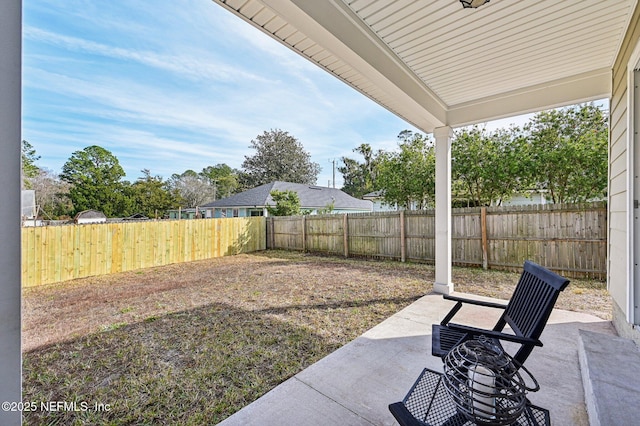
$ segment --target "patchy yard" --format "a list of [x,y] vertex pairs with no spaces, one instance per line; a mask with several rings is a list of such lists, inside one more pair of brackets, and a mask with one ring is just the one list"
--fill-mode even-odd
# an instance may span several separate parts
[[[429,291],[434,277],[433,266],[324,257],[285,252],[268,251],[263,253],[235,256],[73,281],[57,285],[24,290],[23,298],[24,402],[76,401],[78,410],[25,413],[26,424],[215,424],[288,378],[356,337]],[[508,299],[519,276],[513,273],[454,268],[456,290]],[[559,308],[589,312],[606,319],[611,315],[610,301],[603,283],[574,280],[558,301]]]

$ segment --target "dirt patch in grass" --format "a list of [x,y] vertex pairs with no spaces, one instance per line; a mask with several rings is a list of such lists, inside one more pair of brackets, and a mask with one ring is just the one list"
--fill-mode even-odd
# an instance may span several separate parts
[[[434,277],[433,266],[324,257],[285,252],[268,251],[256,254],[235,256],[78,280],[57,285],[24,290],[23,298],[24,399],[32,402],[73,401],[86,404],[88,410],[25,413],[26,424],[212,424],[220,421],[312,363],[325,356],[430,291]],[[454,281],[460,291],[508,299],[519,274],[472,269],[454,268]],[[611,315],[610,301],[601,282],[574,281],[557,302],[560,308],[589,312],[605,318]],[[94,410],[95,404],[108,410]]]

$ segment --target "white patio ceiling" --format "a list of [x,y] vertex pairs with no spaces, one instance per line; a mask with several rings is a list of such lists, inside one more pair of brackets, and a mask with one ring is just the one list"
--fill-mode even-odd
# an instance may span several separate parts
[[213,0],[265,32],[425,132],[444,126],[456,127],[553,107],[609,97],[611,93],[611,69],[636,0],[493,0],[478,9],[464,9],[457,0]]

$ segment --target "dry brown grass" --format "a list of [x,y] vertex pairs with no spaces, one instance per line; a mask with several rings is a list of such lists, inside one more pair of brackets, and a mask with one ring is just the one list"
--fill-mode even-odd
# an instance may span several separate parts
[[[332,305],[379,299],[411,301],[429,291],[434,277],[433,267],[428,265],[333,258],[286,252],[273,251],[256,254],[241,255],[76,280],[58,284],[26,289],[23,296],[23,348],[27,351],[37,347],[84,335],[121,324],[126,324],[214,303],[227,303],[243,310],[293,311],[297,307],[317,305],[329,309]],[[457,291],[509,300],[519,274],[499,271],[485,271],[475,268],[454,268],[453,279]],[[569,288],[559,298],[557,308],[590,313],[605,319],[611,318],[611,302],[603,282],[573,279]]]
[[[29,413],[26,417],[27,424],[71,423],[75,422],[115,424],[162,423],[212,424],[223,419],[281,382],[349,341],[430,291],[434,276],[433,267],[428,265],[333,258],[286,252],[269,251],[261,253],[235,256],[78,280],[61,284],[24,290],[23,300],[24,394],[29,401],[85,401],[110,404],[110,412]],[[474,269],[454,268],[454,281],[459,291],[508,299],[519,274]],[[560,308],[592,313],[604,318],[610,317],[610,300],[602,283],[574,280],[557,302]]]
[[[258,254],[233,256],[71,281],[55,285],[26,289],[23,296],[23,348],[27,350],[117,326],[216,303],[227,304],[243,311],[261,311],[277,317],[308,315],[309,311],[325,314],[342,306],[354,306],[361,303],[395,302],[402,306],[408,304],[428,291],[433,274],[432,268],[427,266],[336,259],[283,252],[265,252]],[[332,328],[324,331],[329,336],[335,336],[340,329],[339,321],[331,320]],[[329,321],[318,317],[315,321],[324,322]]]

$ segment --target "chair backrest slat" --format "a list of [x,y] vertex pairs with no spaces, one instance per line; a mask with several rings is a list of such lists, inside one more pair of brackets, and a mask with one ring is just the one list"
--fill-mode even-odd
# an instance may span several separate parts
[[[523,272],[500,322],[496,327],[502,329],[506,322],[516,334],[526,337],[538,339],[542,333],[560,292],[564,290],[570,281],[530,261],[525,261]],[[522,363],[527,357],[533,348],[525,345],[518,352],[514,358]]]

